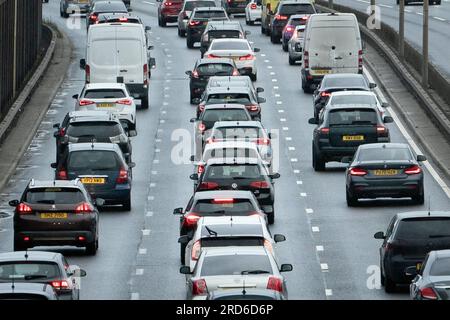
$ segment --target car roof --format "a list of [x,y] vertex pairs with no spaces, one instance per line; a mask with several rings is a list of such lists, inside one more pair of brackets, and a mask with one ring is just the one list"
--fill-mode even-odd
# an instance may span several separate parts
[[197,66],[203,64],[215,64],[226,63],[233,64],[234,66],[234,62],[232,59],[228,58],[202,58],[197,61]]
[[214,7],[198,7],[194,8],[194,11],[225,11],[224,8],[220,7],[216,7],[218,6]]
[[340,79],[357,78],[361,78],[365,79],[363,75],[362,74],[352,73],[337,73],[333,74],[326,74],[323,79],[331,79],[336,78]]
[[118,152],[120,151],[120,147],[115,143],[101,143],[96,142],[92,143],[75,143],[69,144],[69,152],[75,151],[94,150],[113,151]]
[[450,249],[445,249],[447,250],[437,250],[433,251],[435,254],[437,259],[448,258],[450,258]]
[[411,211],[413,212],[409,212],[397,213],[396,216],[398,220],[400,220],[412,218],[437,218],[435,217],[442,218],[450,218],[450,211]]
[[29,190],[30,189],[39,188],[45,188],[49,187],[50,188],[54,187],[65,188],[75,188],[79,189],[83,186],[79,179],[71,180],[39,180],[31,179],[28,185]]
[[220,38],[218,39],[213,39],[212,42],[244,42],[249,43],[247,39],[237,38]]
[[210,87],[207,89],[207,93],[209,94],[222,93],[231,93],[229,94],[238,93],[249,93],[251,90],[252,89],[248,86],[217,86],[215,87]]
[[233,148],[246,148],[251,149],[258,150],[255,144],[256,143],[245,141],[236,141],[234,140],[230,141],[224,140],[226,141],[222,141],[209,143],[205,145],[204,150],[214,149]]
[[196,192],[194,195],[194,199],[197,200],[218,199],[228,198],[245,199],[253,199],[254,197],[251,191],[239,190],[216,190],[214,191],[206,191]]
[[217,109],[246,109],[245,105],[239,104],[210,104],[212,105],[207,105],[204,110]]
[[214,125],[215,128],[226,127],[252,127],[263,128],[261,122],[257,121],[216,121]]
[[[118,89],[125,89],[126,87],[127,86],[123,83],[88,83],[83,87],[86,89],[113,89],[117,88]],[[102,111],[105,112],[107,111]]]
[[211,20],[213,21],[209,21],[206,27],[207,31],[214,30],[223,30],[230,29],[242,31],[242,27],[241,25],[238,21],[232,20],[234,21],[228,20],[222,20],[216,21],[218,20]]
[[228,247],[206,247],[202,249],[204,256],[220,256],[241,255],[268,255],[267,249],[263,246],[230,246]]
[[376,94],[372,91],[351,90],[350,90],[347,90],[343,91],[336,91],[331,93],[331,96],[341,96],[358,95],[366,95],[375,96],[376,98]]
[[207,160],[207,166],[212,165],[235,165],[233,164],[240,165],[251,165],[260,164],[261,162],[258,158],[242,157],[225,157],[223,158],[212,158]]
[[[15,261],[37,261],[56,262],[61,255],[60,253],[43,251],[16,251],[13,252],[0,253],[0,262]],[[29,256],[26,259],[25,255]]]
[[371,143],[369,144],[364,144],[359,146],[360,149],[377,149],[382,148],[395,149],[402,148],[409,149],[409,145],[405,143]]

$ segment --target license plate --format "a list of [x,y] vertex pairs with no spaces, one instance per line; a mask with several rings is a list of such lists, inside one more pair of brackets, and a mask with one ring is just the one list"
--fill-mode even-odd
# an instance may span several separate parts
[[81,177],[81,182],[85,184],[104,184],[105,182],[105,178],[97,178],[83,177],[82,179]]
[[115,106],[115,104],[113,103],[99,103],[98,102],[97,107],[102,108],[111,108]]
[[398,170],[396,169],[382,169],[384,170],[378,169],[380,170],[374,170],[374,175],[379,176],[393,176],[398,174]]
[[311,70],[316,74],[323,75],[328,74],[332,71],[331,70],[323,69],[318,69],[314,70]]
[[342,137],[343,141],[362,141],[364,140],[364,136],[363,135],[359,135],[349,136],[347,135]]
[[43,219],[67,219],[68,215],[67,213],[41,213],[40,216]]

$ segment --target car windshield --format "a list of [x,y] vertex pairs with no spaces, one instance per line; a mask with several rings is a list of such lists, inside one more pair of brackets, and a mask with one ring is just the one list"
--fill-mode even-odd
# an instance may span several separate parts
[[215,2],[213,1],[189,1],[185,2],[185,10],[188,11],[192,11],[194,8],[199,7],[215,7]]
[[68,162],[68,171],[91,170],[116,170],[119,168],[120,164],[118,157],[114,151],[98,150],[85,150],[81,151],[77,151],[71,152]]
[[221,41],[219,42],[213,42],[211,45],[210,50],[225,50],[229,51],[236,50],[250,51],[250,47],[248,43],[245,41]]
[[223,63],[209,63],[207,64],[202,64],[197,67],[197,72],[202,76],[212,76],[217,74],[218,73],[222,74],[225,76],[230,76],[233,74],[234,68],[232,65]]
[[342,95],[334,96],[332,95],[329,103],[333,105],[365,105],[376,106],[377,104],[377,100],[375,96],[369,95]]
[[359,87],[367,87],[367,84],[363,77],[355,76],[349,77],[345,76],[347,77],[328,77],[330,78],[325,77],[322,82],[321,87],[323,88],[344,87],[342,88]]
[[401,240],[425,240],[430,241],[430,239],[437,238],[448,236],[450,239],[450,218],[444,217],[429,217],[425,218],[411,218],[400,221],[395,237],[396,239]]
[[342,109],[338,110],[332,110],[329,114],[329,126],[338,125],[364,125],[362,124],[371,125],[375,125],[378,123],[378,119],[376,111],[371,109]]
[[0,281],[6,282],[11,282],[12,278],[14,281],[33,280],[39,280],[52,279],[60,277],[60,269],[56,263],[48,262],[25,261],[23,262],[6,262],[0,263]]
[[272,274],[272,266],[267,255],[249,254],[231,254],[233,255],[213,256],[206,256],[201,267],[201,276],[231,275],[254,274],[265,274],[264,271],[268,274]]
[[260,166],[255,164],[236,165],[232,164],[228,165],[224,164],[222,165],[214,165],[208,166],[205,175],[205,181],[213,181],[219,179],[260,179],[264,180],[264,177],[262,177]]
[[207,100],[208,104],[214,104],[229,103],[242,104],[246,105],[251,103],[250,99],[249,94],[245,93],[218,93],[216,94],[212,94],[208,95]]
[[431,267],[430,272],[430,276],[450,276],[450,258],[448,257],[446,258],[439,258],[435,260]]
[[121,125],[115,122],[75,122],[70,124],[67,130],[67,135],[74,137],[88,137],[86,136],[95,137],[112,137],[120,135],[123,131]]
[[111,2],[107,2],[101,3],[99,2],[94,4],[94,12],[122,12],[126,13],[128,12],[125,5],[122,1],[109,1]]
[[361,149],[358,157],[358,161],[391,161],[389,160],[404,161],[413,160],[411,153],[408,148],[386,148],[381,147],[377,148],[369,148]]
[[257,150],[248,148],[241,148],[235,147],[237,148],[228,147],[230,148],[220,148],[210,149],[204,152],[206,153],[203,156],[203,160],[206,161],[209,159],[213,158],[217,159],[224,158],[222,159],[229,158],[258,158],[258,154]]
[[250,120],[246,111],[247,110],[241,109],[224,109],[222,110],[205,110],[202,117],[202,121],[208,122],[225,121],[245,121]]
[[265,136],[262,129],[255,127],[225,127],[219,128],[214,132],[214,138],[217,139],[252,139],[265,138]]
[[87,89],[84,94],[84,98],[95,99],[107,99],[118,98],[122,98],[126,97],[126,95],[122,89]]
[[204,200],[198,200],[194,206],[193,209],[194,212],[203,213],[211,213],[223,211],[230,213],[248,212],[255,211],[256,209],[253,204],[249,199],[234,199],[232,202],[228,201],[221,201],[217,199],[206,199]]
[[207,10],[209,11],[199,11],[195,12],[194,20],[195,19],[201,19],[218,18],[226,18],[226,15],[224,11],[216,11],[210,10],[212,11]]
[[209,40],[215,39],[226,38],[240,38],[240,32],[237,30],[211,30],[208,32]]
[[25,198],[25,202],[32,204],[74,204],[79,203],[85,201],[85,198],[83,194],[79,189],[75,188],[66,188],[50,187],[45,188],[34,188],[27,191]]

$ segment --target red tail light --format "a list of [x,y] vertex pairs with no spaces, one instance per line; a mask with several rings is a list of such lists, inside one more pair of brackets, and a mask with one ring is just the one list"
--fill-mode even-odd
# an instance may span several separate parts
[[264,138],[259,138],[255,140],[256,144],[261,145],[269,145],[270,143],[270,139]]
[[128,18],[124,17],[120,17],[119,20],[121,22],[128,22]]
[[288,16],[284,16],[284,15],[277,14],[276,16],[275,14],[275,19],[278,20],[287,20],[288,18]]
[[224,198],[220,199],[213,199],[212,202],[214,204],[227,204],[234,203],[234,199],[232,198]]
[[309,16],[304,16],[300,19],[303,20],[308,20]]
[[295,29],[290,25],[287,25],[284,30],[284,32],[291,32]]
[[303,60],[304,68],[309,68],[309,52],[307,51],[305,51],[303,55]]
[[67,180],[68,178],[67,171],[63,169],[62,169],[58,171],[57,175],[59,180]]
[[200,253],[201,249],[201,245],[200,240],[197,240],[194,244],[192,248],[191,255],[191,259],[194,261],[198,260]]
[[92,22],[96,22],[98,17],[97,16],[96,14],[92,14],[92,16],[91,14],[89,18]]
[[282,283],[281,279],[277,278],[278,277],[271,276],[268,281],[267,288],[268,289],[274,290],[280,292],[282,292]]
[[246,108],[250,111],[254,111],[252,112],[257,111],[258,111],[260,107],[257,105],[253,105],[253,104],[251,105],[246,105]]
[[349,172],[351,174],[349,175],[358,176],[363,176],[367,174],[368,172],[366,170],[359,168],[351,168]]
[[95,102],[90,100],[86,100],[82,99],[84,100],[80,100],[79,105],[82,106],[90,105],[95,104]]
[[204,111],[205,107],[205,105],[203,104],[201,104],[199,105],[199,109],[202,113]]
[[147,85],[148,83],[148,64],[144,64],[143,67],[143,73],[144,85]]
[[119,172],[119,174],[116,180],[116,183],[121,184],[127,183],[128,181],[128,171],[124,169],[126,168],[121,168]]
[[198,221],[200,218],[200,216],[194,213],[190,213],[184,216],[183,225],[187,227],[191,227],[196,226]]
[[250,54],[243,56],[239,57],[239,60],[244,61],[253,60],[256,58],[251,54]]
[[28,214],[32,212],[32,208],[26,204],[24,203],[20,203],[17,207],[17,212],[20,214]]
[[330,128],[326,127],[320,129],[320,133],[323,135],[328,135],[330,131]]
[[192,73],[192,77],[194,78],[198,78],[199,76],[199,74],[197,70],[194,70]]
[[385,126],[381,125],[377,125],[377,133],[379,134],[383,134],[387,132],[387,130]]
[[201,279],[193,281],[192,288],[192,294],[195,295],[203,295],[207,293],[207,287],[206,282],[204,279]]
[[69,285],[67,281],[63,280],[59,280],[55,281],[51,281],[50,283],[53,288],[57,290],[60,290],[69,289]]
[[422,172],[422,168],[421,170],[420,166],[416,165],[411,167],[410,167],[404,170],[404,173],[409,175],[418,174]]
[[222,57],[213,54],[209,54],[208,53],[207,58],[220,58]]
[[195,26],[200,24],[200,21],[191,20],[189,23],[190,26]]
[[363,59],[362,54],[363,56],[363,52],[364,51],[360,50],[358,52],[358,67],[360,71],[362,71],[363,65]]
[[129,99],[124,99],[116,101],[117,104],[128,105],[132,105],[132,101]]
[[210,144],[216,142],[216,139],[212,138],[208,138],[206,141],[206,144]]
[[197,172],[199,175],[203,173],[204,171],[205,170],[203,165],[198,165],[197,170]]
[[76,213],[91,213],[93,210],[92,206],[88,203],[87,202],[83,202],[83,203],[76,207],[75,212]]
[[199,131],[201,132],[205,131],[206,127],[204,123],[201,122],[198,127]]
[[252,3],[250,7],[252,9],[257,9],[257,4],[256,3]]
[[166,2],[165,1],[164,6],[171,6],[174,4],[171,2]]
[[321,92],[320,96],[323,97],[330,97],[331,95],[331,93],[327,92]]
[[428,287],[420,290],[420,295],[421,293],[422,298],[432,300],[437,300],[438,298],[436,294],[432,288]]
[[261,189],[264,188],[269,188],[269,183],[265,181],[255,181],[250,183],[250,187]]
[[200,190],[209,189],[214,189],[219,187],[219,184],[214,182],[202,182],[199,187]]
[[59,131],[58,135],[62,137],[63,136],[65,135],[65,128],[60,128]]
[[235,76],[239,76],[240,74],[238,70],[236,69],[234,69],[232,75]]
[[90,83],[90,66],[88,65],[85,66],[85,71],[86,83]]

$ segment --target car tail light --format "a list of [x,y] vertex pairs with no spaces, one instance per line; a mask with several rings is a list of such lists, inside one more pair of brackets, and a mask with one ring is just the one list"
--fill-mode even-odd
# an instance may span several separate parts
[[82,99],[84,100],[80,100],[79,105],[82,106],[90,105],[95,104],[95,102],[90,100],[88,100]]
[[300,19],[303,20],[308,20],[309,16],[304,16]]
[[200,21],[191,20],[189,23],[190,26],[195,26],[200,24]]
[[239,76],[240,74],[238,70],[236,69],[234,69],[232,75],[233,76]]
[[132,105],[132,100],[128,99],[124,99],[116,101],[117,104],[128,105]]
[[305,51],[303,55],[303,60],[304,68],[307,68],[305,69],[309,68],[309,52],[307,51]]
[[174,4],[171,2],[166,2],[165,1],[164,6],[171,6]]
[[257,140],[255,141],[257,145],[269,145],[270,143],[270,139],[266,138],[257,138],[259,139],[255,139]]
[[51,281],[50,284],[54,289],[59,290],[69,289],[69,285],[67,281],[65,280],[57,280],[55,281]]
[[89,20],[90,18],[91,22],[96,22],[98,18],[99,17],[95,14],[91,14],[93,15],[90,15]]
[[269,240],[265,239],[264,242],[264,247],[269,251],[272,253],[273,253],[273,248],[272,244]]
[[420,293],[422,297],[422,298],[432,300],[437,300],[438,298],[436,294],[432,288],[430,287],[425,287],[427,288],[420,289]]
[[233,1],[231,0],[227,0],[227,3],[231,3]]
[[288,16],[284,16],[284,15],[277,14],[276,16],[275,14],[275,19],[278,20],[287,20],[288,18]]
[[26,204],[24,203],[20,203],[17,207],[17,212],[20,214],[28,214],[32,212],[32,208]]
[[410,167],[404,170],[404,174],[405,173],[409,175],[418,174],[422,172],[422,168],[421,170],[420,166],[416,165],[411,167]]
[[192,227],[197,225],[197,222],[200,218],[200,216],[195,213],[190,213],[184,216],[183,225],[187,227]]
[[234,203],[234,198],[223,198],[221,199],[213,199],[211,202],[214,204],[227,204]]
[[148,64],[144,64],[143,67],[143,73],[144,85],[147,85],[148,83]]
[[197,279],[199,280],[194,280],[192,286],[192,294],[195,295],[203,295],[207,293],[207,288],[206,281],[203,279]]
[[294,30],[293,26],[289,25],[287,25],[284,30],[284,32],[292,32]]
[[208,53],[207,58],[220,58],[222,57],[213,54],[209,54]]
[[254,60],[255,59],[254,55],[250,54],[247,55],[239,57],[239,60],[242,61]]
[[83,203],[77,206],[75,210],[75,213],[89,213],[93,211],[93,210],[92,206],[88,203],[87,202],[83,202]]
[[201,244],[200,240],[197,240],[194,244],[192,248],[191,254],[191,258],[193,261],[197,261],[199,257],[201,249]]
[[362,71],[363,67],[363,59],[362,54],[363,56],[363,50],[359,50],[358,53],[358,67],[359,71],[363,72]]
[[330,97],[331,95],[331,93],[324,91],[325,92],[321,92],[320,96],[323,97]]
[[24,238],[23,236],[23,241],[28,241],[26,242],[30,241],[30,237],[26,236]]
[[128,22],[128,18],[124,17],[120,17],[119,20],[119,22]]
[[60,128],[58,132],[58,135],[61,137],[65,135],[65,128]]
[[90,67],[91,66],[87,65],[85,67],[85,77],[86,83],[90,83]]
[[199,187],[200,190],[209,189],[214,189],[219,187],[219,184],[214,182],[202,182]]
[[199,131],[201,131],[203,133],[204,130],[205,132],[206,127],[204,123],[201,122],[198,127]]
[[377,125],[377,127],[376,127],[378,135],[382,135],[387,133],[387,128],[385,126],[381,125]]
[[59,180],[67,180],[68,178],[67,171],[64,169],[62,169],[58,171],[57,175]]
[[351,168],[349,172],[351,174],[349,175],[358,176],[363,176],[367,174],[368,172],[366,170],[359,168]]
[[78,241],[79,241],[83,242],[87,240],[86,239],[84,236],[79,236],[77,237]]
[[269,183],[265,181],[255,181],[250,183],[250,187],[256,188],[259,189],[265,188],[269,188]]
[[328,135],[330,131],[330,128],[326,127],[320,129],[320,134],[323,135]]
[[204,170],[204,165],[198,165],[197,169],[197,173],[200,174],[202,174],[203,173],[205,169]]
[[192,73],[192,77],[195,78],[199,78],[199,74],[197,70],[194,70]]
[[253,105],[253,104],[251,105],[246,105],[246,108],[250,111],[257,111],[259,110],[259,106],[257,105]]
[[256,3],[252,3],[250,7],[250,8],[254,10],[255,9],[257,9],[257,4]]
[[204,111],[205,107],[205,105],[203,104],[199,104],[199,109],[202,113]]
[[119,174],[116,180],[116,183],[121,184],[123,184],[128,182],[128,171],[124,168],[122,167],[119,172]]
[[277,277],[271,276],[268,281],[267,288],[268,289],[274,290],[280,292],[282,292],[282,280]]

